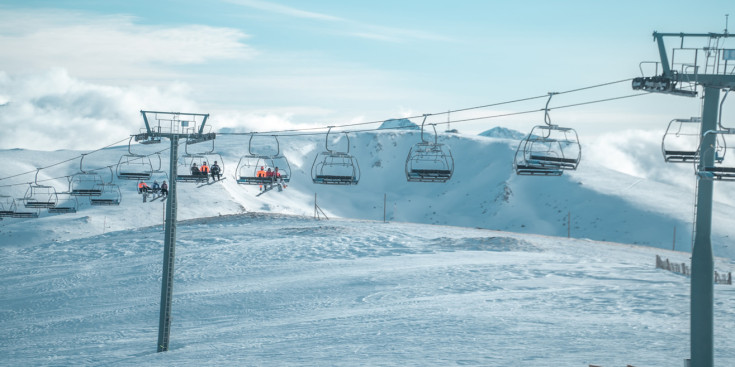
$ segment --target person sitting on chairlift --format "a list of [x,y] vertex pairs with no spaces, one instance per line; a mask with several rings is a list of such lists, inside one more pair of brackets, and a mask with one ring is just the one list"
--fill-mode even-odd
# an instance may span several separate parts
[[168,185],[166,181],[164,180],[161,186],[161,196],[162,194],[165,198],[168,194]]
[[203,162],[200,168],[201,176],[202,174],[203,178],[207,180],[208,183],[209,177],[209,167],[207,164],[207,162]]
[[191,172],[192,176],[196,176],[200,174],[200,172],[199,168],[198,168],[196,163],[192,163]]
[[265,177],[267,178],[266,182],[266,190],[272,187],[274,180],[274,173],[271,169],[270,167],[269,167],[266,172]]
[[141,194],[150,190],[150,188],[144,181],[140,181],[138,185],[138,193]]
[[221,169],[217,161],[214,161],[214,163],[211,167],[211,172],[212,180],[215,181],[219,181],[221,177]]
[[160,191],[160,186],[157,181],[154,181],[152,188],[152,190],[155,194],[156,193]]
[[[261,166],[259,171],[257,171],[256,176],[258,178],[264,178],[266,177],[266,173],[264,169],[264,166]],[[263,188],[262,182],[259,186],[259,188],[262,192]]]
[[283,182],[281,176],[281,174],[278,167],[275,167],[275,170],[273,174],[275,178],[275,180],[278,186],[278,191],[282,191],[286,186]]

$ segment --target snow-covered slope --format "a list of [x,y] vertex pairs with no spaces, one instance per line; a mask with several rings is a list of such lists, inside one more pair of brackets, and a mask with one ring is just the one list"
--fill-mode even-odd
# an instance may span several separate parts
[[[384,211],[388,221],[440,224],[559,236],[638,244],[689,251],[690,247],[693,194],[691,188],[629,176],[583,160],[578,171],[565,173],[562,177],[537,177],[515,176],[511,164],[517,144],[515,140],[453,134],[440,135],[440,141],[451,146],[455,164],[454,176],[446,183],[409,183],[405,181],[404,166],[409,148],[420,140],[420,131],[384,130],[350,134],[350,153],[357,157],[362,173],[360,183],[355,186],[318,185],[311,182],[310,174],[315,155],[325,149],[323,136],[280,137],[281,149],[290,162],[293,178],[288,188],[282,192],[273,191],[256,198],[257,186],[236,185],[233,175],[239,158],[248,152],[248,140],[246,136],[220,135],[216,141],[216,149],[224,159],[226,180],[217,184],[201,187],[195,184],[179,183],[179,220],[239,213],[249,211],[304,215],[313,215],[315,193],[319,207],[331,217],[383,220]],[[135,188],[135,181],[114,181],[123,187],[123,204],[118,207],[97,207],[83,206],[77,214],[51,215],[42,213],[41,219],[6,219],[0,223],[0,239],[15,245],[37,241],[59,240],[162,223],[163,202],[143,203]],[[79,154],[74,151],[48,152],[12,150],[2,151],[8,174],[33,170]],[[730,204],[718,203],[715,207],[713,242],[716,256],[735,257],[735,249],[723,241],[735,233]],[[85,169],[113,164],[128,150],[127,146],[107,149],[87,156],[84,162]],[[81,169],[78,160],[40,171],[39,179],[73,174]],[[27,186],[1,187],[0,192],[22,198]],[[146,153],[167,148],[165,143],[157,146],[133,146],[137,153]],[[343,149],[346,139],[337,135],[329,148]],[[64,178],[53,183],[60,192],[69,185]],[[33,181],[33,174],[1,182]],[[163,166],[169,165],[164,151]]]
[[[84,203],[76,214],[52,215],[44,212],[39,219],[5,219],[0,222],[0,323],[0,365],[413,365],[570,366],[605,365],[678,365],[688,356],[689,282],[685,277],[653,268],[656,253],[677,262],[688,262],[693,193],[691,188],[626,175],[583,160],[579,170],[560,177],[523,177],[514,175],[511,164],[517,140],[442,134],[440,141],[451,146],[456,166],[453,178],[446,183],[406,183],[404,165],[409,147],[420,140],[419,131],[385,130],[350,134],[350,150],[358,159],[363,174],[358,186],[315,186],[309,177],[315,154],[324,150],[324,136],[282,137],[280,146],[290,162],[293,179],[286,190],[257,196],[258,187],[237,185],[233,177],[238,158],[248,152],[247,137],[221,134],[216,141],[227,179],[212,185],[180,184],[171,351],[155,354],[159,311],[164,205],[160,200],[143,203],[132,181],[118,181],[124,198],[120,206],[92,207]],[[731,305],[735,299],[732,286],[715,286],[715,358],[718,365],[735,365],[735,348],[727,341],[735,320]],[[49,152],[2,150],[7,175],[34,170],[79,155],[76,151]],[[725,242],[735,229],[729,203],[715,204],[714,241],[717,271],[734,271],[733,251]],[[114,147],[91,154],[84,159],[84,170],[116,163],[127,147]],[[80,170],[78,160],[41,170],[39,180],[73,174]],[[22,198],[28,185],[0,188],[1,193]],[[313,220],[314,196],[331,220]],[[163,146],[133,146],[137,153],[147,153],[167,147]],[[33,180],[31,175],[0,181],[2,185]],[[50,182],[61,192],[69,185],[65,178]],[[644,244],[648,247],[597,242],[587,239]],[[329,145],[341,148],[346,141],[340,136]],[[670,251],[674,227],[677,235],[675,251]]]
[[[12,366],[102,365],[107,366],[326,366],[359,365],[416,366],[478,365],[485,366],[679,366],[689,354],[688,317],[689,279],[654,267],[655,253],[680,263],[688,260],[685,253],[641,247],[453,227],[347,220],[316,221],[310,218],[267,214],[249,214],[184,221],[178,226],[170,351],[155,354],[158,326],[163,233],[160,226],[121,231],[70,241],[17,248],[0,246],[0,306],[0,364]],[[729,341],[735,319],[733,286],[715,285],[715,359],[718,366],[735,365],[735,345]],[[717,261],[717,270],[729,270],[733,265]]]

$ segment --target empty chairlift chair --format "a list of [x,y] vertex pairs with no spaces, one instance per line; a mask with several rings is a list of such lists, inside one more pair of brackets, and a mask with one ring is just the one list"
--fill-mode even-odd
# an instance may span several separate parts
[[33,211],[23,210],[17,206],[17,202],[24,201],[24,198],[20,198],[16,200],[13,200],[11,208],[12,212],[10,217],[15,218],[39,218],[39,209],[37,208]]
[[151,161],[148,156],[133,153],[131,147],[133,137],[130,138],[128,149],[128,154],[122,155],[120,158],[116,167],[116,175],[118,179],[127,180],[150,180],[153,169]]
[[78,208],[78,201],[76,197],[71,195],[67,192],[58,193],[58,201],[57,205],[51,208],[48,208],[48,212],[56,214],[76,213]]
[[454,169],[454,161],[449,146],[438,142],[438,137],[435,124],[431,124],[434,130],[434,142],[424,140],[424,125],[428,115],[424,115],[424,119],[421,126],[421,142],[417,143],[410,149],[406,160],[405,169],[406,178],[408,182],[445,182],[451,179]]
[[[727,146],[726,141],[732,137],[735,137],[735,128],[724,127],[721,122],[722,114],[722,107],[729,91],[727,91],[721,102],[719,115],[718,130],[706,131],[699,147],[700,154],[704,157],[705,164],[697,160],[695,166],[698,176],[705,179],[728,181],[735,181],[735,159],[732,153],[728,155],[728,149],[733,149]],[[705,162],[713,162],[711,165]],[[715,144],[711,144],[714,139]]]
[[[566,170],[576,170],[581,158],[581,147],[577,134],[574,129],[551,124],[548,112],[548,100],[545,110],[545,125],[539,125],[534,127],[526,138],[520,142],[514,157],[514,169],[518,175],[529,175],[560,176]],[[550,93],[549,102],[552,95]]]
[[11,196],[7,195],[0,195],[0,218],[4,217],[8,217],[8,218],[12,217],[16,207],[15,200]]
[[356,158],[349,154],[350,144],[348,133],[344,132],[346,139],[347,148],[345,152],[336,151],[329,149],[328,145],[330,132],[332,127],[329,127],[325,142],[325,151],[316,155],[311,172],[312,181],[316,184],[337,185],[354,185],[358,184],[360,177],[360,170]]
[[58,196],[54,186],[40,185],[37,180],[40,169],[38,169],[35,176],[34,183],[30,184],[23,199],[24,206],[27,208],[32,208],[36,209],[43,208],[52,208],[56,206],[58,202]]
[[103,184],[101,192],[99,196],[90,197],[90,204],[94,206],[115,206],[120,205],[121,200],[122,196],[120,189],[118,185],[113,183],[113,177],[112,168],[110,168],[110,181]]
[[86,155],[82,155],[80,162],[80,172],[72,176],[69,181],[69,193],[74,196],[83,196],[88,197],[101,195],[104,182],[100,174],[90,171],[83,170],[83,160]]
[[715,135],[718,143],[715,148],[701,148],[702,155],[714,154],[714,164],[702,166],[698,159],[695,163],[695,167],[699,176],[707,179],[727,181],[735,181],[735,158],[733,158],[733,153],[728,154],[728,149],[733,149],[726,146],[726,140],[735,136],[735,130],[730,131],[724,130],[706,132],[707,135]]
[[254,135],[251,135],[249,143],[249,154],[241,157],[236,168],[236,180],[238,184],[251,185],[261,185],[271,183],[275,180],[270,177],[259,177],[258,172],[262,170],[265,171],[270,168],[273,172],[277,167],[278,169],[280,180],[284,182],[290,182],[291,174],[290,166],[285,156],[280,153],[280,145],[278,141],[277,136],[273,136],[275,143],[275,152],[272,147],[269,151],[265,151],[264,147],[257,147],[253,145],[253,139]]
[[[675,119],[670,122],[662,139],[662,152],[666,163],[689,163],[698,162],[699,158],[699,150],[701,130],[701,118],[697,117],[692,117],[688,119]],[[715,160],[721,163],[724,158],[724,152],[726,148],[723,134],[718,134],[716,139]]]

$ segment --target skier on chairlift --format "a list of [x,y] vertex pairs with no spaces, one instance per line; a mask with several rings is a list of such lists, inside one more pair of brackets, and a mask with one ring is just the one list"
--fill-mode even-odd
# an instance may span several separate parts
[[217,161],[214,161],[214,163],[211,167],[211,176],[213,181],[219,181],[221,177],[221,169]]
[[138,184],[138,193],[141,194],[150,190],[150,188],[144,181],[140,181]]
[[168,185],[166,181],[164,180],[161,186],[161,195],[165,197],[167,197],[168,193]]
[[278,191],[282,191],[286,186],[283,182],[281,175],[281,174],[278,167],[275,167],[274,175],[276,183],[278,186]]
[[203,162],[200,168],[200,172],[203,178],[208,182],[209,180],[209,167],[207,164],[207,162]]
[[[258,178],[265,178],[266,176],[266,171],[264,170],[264,166],[261,166],[259,171],[257,171],[256,176]],[[261,183],[259,186],[260,191],[264,190],[263,189],[262,180]]]

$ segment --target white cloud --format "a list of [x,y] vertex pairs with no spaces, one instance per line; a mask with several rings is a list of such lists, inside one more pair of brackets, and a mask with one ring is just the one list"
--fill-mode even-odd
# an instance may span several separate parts
[[340,36],[347,36],[393,43],[398,43],[410,40],[451,41],[451,38],[425,31],[382,26],[366,23],[325,14],[308,11],[286,6],[272,2],[256,0],[226,0],[227,2],[262,11],[283,15],[294,18],[309,19],[329,22],[333,24],[338,22],[339,26],[335,33]]
[[0,89],[9,93],[7,103],[0,107],[0,127],[4,133],[0,135],[0,149],[19,148],[51,150],[56,149],[95,149],[123,139],[144,126],[139,110],[153,108],[166,111],[198,111],[198,106],[187,97],[191,90],[184,84],[175,83],[162,87],[131,86],[127,87],[107,86],[82,81],[72,77],[64,69],[53,69],[43,73],[15,75],[0,72]]
[[0,69],[9,72],[26,72],[38,69],[61,67],[67,70],[73,75],[85,78],[110,79],[135,78],[139,79],[169,77],[173,74],[166,71],[159,65],[201,64],[211,60],[230,59],[249,59],[257,54],[256,50],[241,42],[249,36],[236,29],[195,25],[167,27],[136,24],[135,19],[129,16],[105,16],[58,10],[15,10],[3,9],[0,15],[0,49],[13,51],[4,53],[0,61]]
[[325,14],[302,10],[266,1],[252,0],[226,0],[227,2],[248,7],[279,14],[286,15],[291,17],[311,19],[330,21],[342,21],[343,19]]

